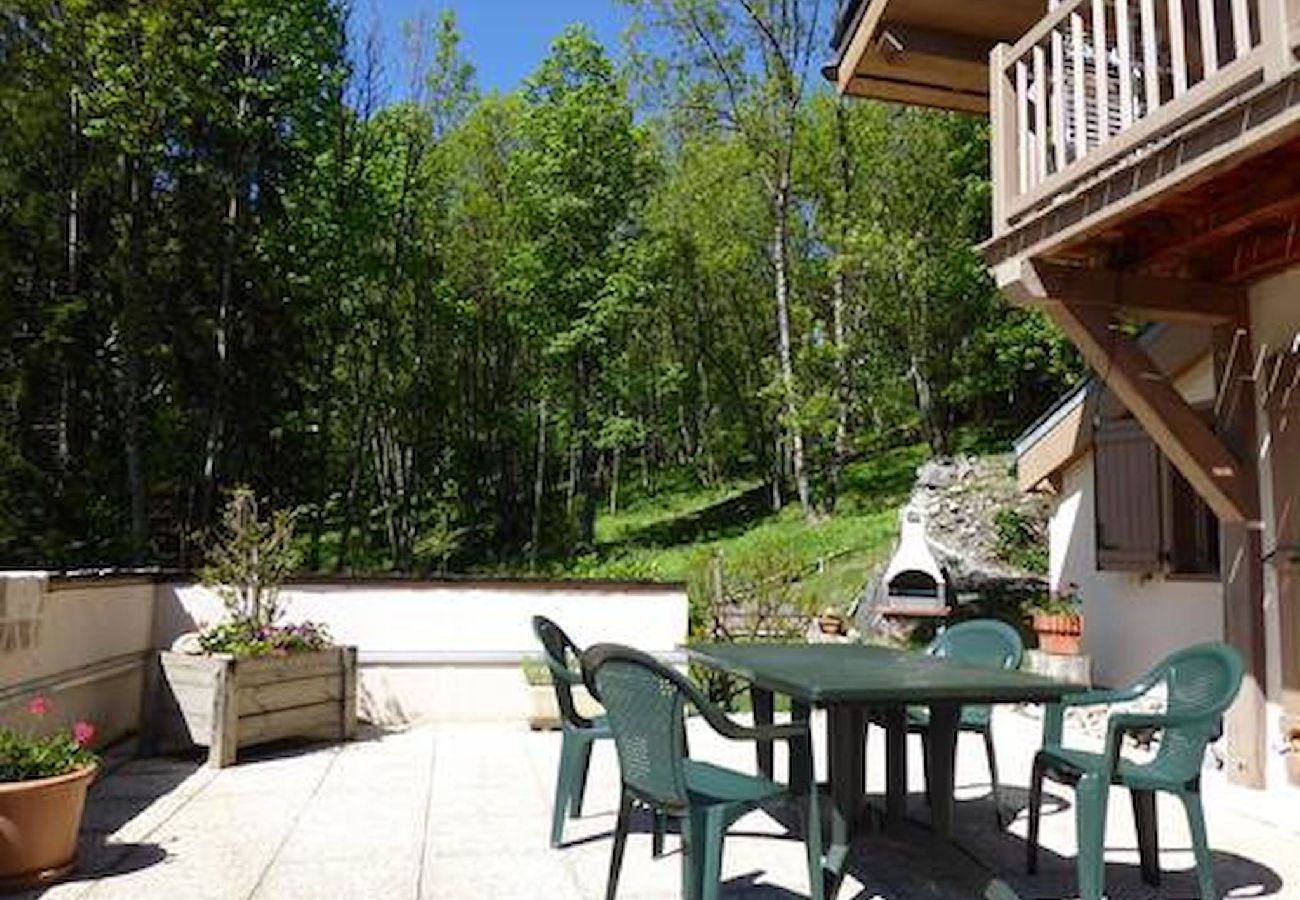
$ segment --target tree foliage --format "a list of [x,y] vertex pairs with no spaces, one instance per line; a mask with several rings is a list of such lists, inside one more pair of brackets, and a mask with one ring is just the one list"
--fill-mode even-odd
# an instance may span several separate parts
[[195,562],[194,536],[215,523],[224,491],[244,483],[277,508],[296,508],[304,566],[327,571],[539,568],[592,546],[598,514],[668,481],[763,478],[776,505],[795,496],[807,515],[831,515],[847,459],[921,436],[942,453],[972,424],[1001,440],[1074,376],[1078,364],[1039,318],[1001,305],[972,247],[988,232],[987,126],[970,118],[838,100],[813,82],[830,12],[814,0],[644,0],[634,4],[645,36],[622,69],[586,30],[567,30],[519,91],[481,95],[451,15],[410,27],[403,47],[385,47],[359,29],[339,0],[181,0],[165,4],[10,0],[0,8],[0,563],[56,566]]

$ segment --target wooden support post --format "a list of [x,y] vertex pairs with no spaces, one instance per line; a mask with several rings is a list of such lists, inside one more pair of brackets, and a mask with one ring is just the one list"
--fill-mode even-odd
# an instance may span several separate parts
[[1018,158],[1019,132],[1028,125],[1017,120],[1016,88],[1007,71],[1010,49],[1007,44],[997,44],[990,53],[990,120],[994,125],[990,144],[993,199],[993,226],[995,235],[1004,231],[1009,227],[1008,211],[1012,200],[1019,192],[1019,162]]
[[1300,457],[1300,354],[1292,350],[1283,352],[1272,358],[1264,370],[1263,396],[1269,424],[1268,453],[1272,476],[1272,506],[1275,526],[1271,560],[1277,579],[1277,596],[1283,721],[1279,724],[1287,749],[1287,773],[1291,784],[1300,785],[1300,467],[1295,463]]
[[1295,58],[1291,44],[1289,0],[1260,0],[1259,8],[1260,34],[1263,45],[1267,48],[1264,64],[1266,78],[1272,80],[1283,76],[1293,67]]
[[[1266,654],[1264,638],[1264,590],[1261,524],[1253,521],[1220,521],[1220,566],[1223,592],[1225,640],[1241,652],[1246,664],[1244,681],[1237,699],[1226,718],[1231,780],[1253,787],[1264,787],[1266,728],[1265,716]],[[1251,338],[1245,314],[1238,322],[1214,329],[1214,357],[1218,400],[1216,404],[1216,429],[1243,469],[1249,471],[1254,482],[1258,463],[1256,388],[1252,376]]]

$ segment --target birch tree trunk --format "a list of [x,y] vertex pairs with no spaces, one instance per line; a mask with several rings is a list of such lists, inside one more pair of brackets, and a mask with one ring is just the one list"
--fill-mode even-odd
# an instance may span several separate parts
[[538,411],[538,429],[533,491],[531,538],[529,554],[530,572],[536,572],[541,536],[542,515],[545,487],[547,408],[546,398],[539,400]]
[[802,514],[807,518],[813,517],[811,494],[805,459],[804,437],[798,419],[798,399],[794,373],[790,313],[789,222],[791,191],[792,148],[788,147],[782,153],[782,167],[774,198],[774,221],[773,260],[775,276],[775,294],[777,313],[778,353],[783,392],[785,424],[796,490]]
[[833,339],[836,353],[837,403],[834,445],[828,481],[827,509],[833,511],[838,498],[843,470],[848,453],[848,434],[850,389],[845,315],[849,290],[848,244],[849,240],[849,213],[853,182],[853,172],[846,115],[842,102],[835,105],[836,144],[840,181],[840,202],[838,212],[839,258],[832,289]]

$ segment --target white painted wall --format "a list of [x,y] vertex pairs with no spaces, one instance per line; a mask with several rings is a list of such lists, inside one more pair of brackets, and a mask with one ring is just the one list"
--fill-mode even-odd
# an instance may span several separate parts
[[1064,590],[1074,583],[1083,601],[1085,651],[1093,660],[1093,680],[1100,685],[1118,685],[1131,681],[1173,650],[1199,642],[1222,639],[1222,592],[1218,582],[1173,580],[1130,573],[1099,571],[1096,566],[1093,460],[1090,452],[1065,472],[1062,490],[1055,500],[1049,524],[1050,556],[1049,579],[1053,590]]
[[[154,583],[145,579],[59,580],[47,581],[43,575],[33,581],[38,590],[32,622],[0,640],[0,723],[30,728],[33,724],[24,707],[37,693],[51,700],[55,709],[42,724],[47,727],[65,727],[77,718],[93,722],[106,741],[138,729],[145,654],[153,647]],[[9,631],[9,623],[0,623],[0,631]]]

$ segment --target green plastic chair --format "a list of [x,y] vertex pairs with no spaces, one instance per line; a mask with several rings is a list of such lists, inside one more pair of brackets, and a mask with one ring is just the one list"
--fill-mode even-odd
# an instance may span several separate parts
[[[1129,787],[1136,822],[1143,880],[1152,885],[1159,884],[1158,846],[1155,791],[1174,793],[1184,804],[1192,837],[1202,900],[1217,900],[1200,794],[1200,774],[1207,744],[1222,733],[1222,716],[1235,697],[1242,681],[1243,665],[1239,652],[1221,643],[1193,646],[1170,655],[1130,687],[1114,691],[1097,691],[1069,696],[1047,708],[1044,724],[1044,745],[1035,757],[1031,783],[1027,869],[1036,872],[1043,777],[1075,787],[1078,840],[1077,865],[1081,900],[1102,900],[1105,876],[1104,843],[1109,788],[1113,784]],[[1104,754],[1098,754],[1062,747],[1064,707],[1133,701],[1162,686],[1167,690],[1165,713],[1123,712],[1109,716]],[[1125,734],[1159,730],[1159,748],[1150,762],[1137,763],[1121,758],[1120,751]]]
[[[687,900],[716,900],[720,891],[723,841],[729,826],[750,810],[795,796],[808,802],[805,833],[809,874],[813,900],[823,899],[821,824],[818,795],[812,774],[810,733],[806,722],[757,727],[740,726],[715,707],[691,681],[644,653],[624,646],[603,643],[584,652],[582,662],[588,685],[604,705],[614,737],[620,768],[622,787],[605,900],[615,899],[633,804],[637,802],[682,823],[682,895]],[[731,740],[788,740],[799,784],[796,790],[771,780],[691,759],[684,742],[686,705],[693,705],[712,728]]]
[[533,616],[532,623],[534,632],[543,648],[545,661],[550,673],[561,716],[562,740],[560,763],[556,785],[550,840],[552,848],[561,847],[566,817],[577,818],[581,813],[593,742],[613,737],[605,716],[589,719],[578,713],[572,689],[584,682],[578,666],[580,650],[559,626],[544,616]]
[[[1019,632],[1007,623],[993,619],[977,619],[954,624],[935,637],[925,650],[928,655],[950,659],[972,665],[1004,669],[1019,669],[1025,649]],[[992,707],[987,705],[966,705],[961,708],[959,731],[981,734],[983,740],[991,782],[996,823],[1000,829],[1004,825],[992,724]],[[909,733],[919,733],[925,742],[929,729],[929,709],[924,707],[908,707],[907,724]]]

